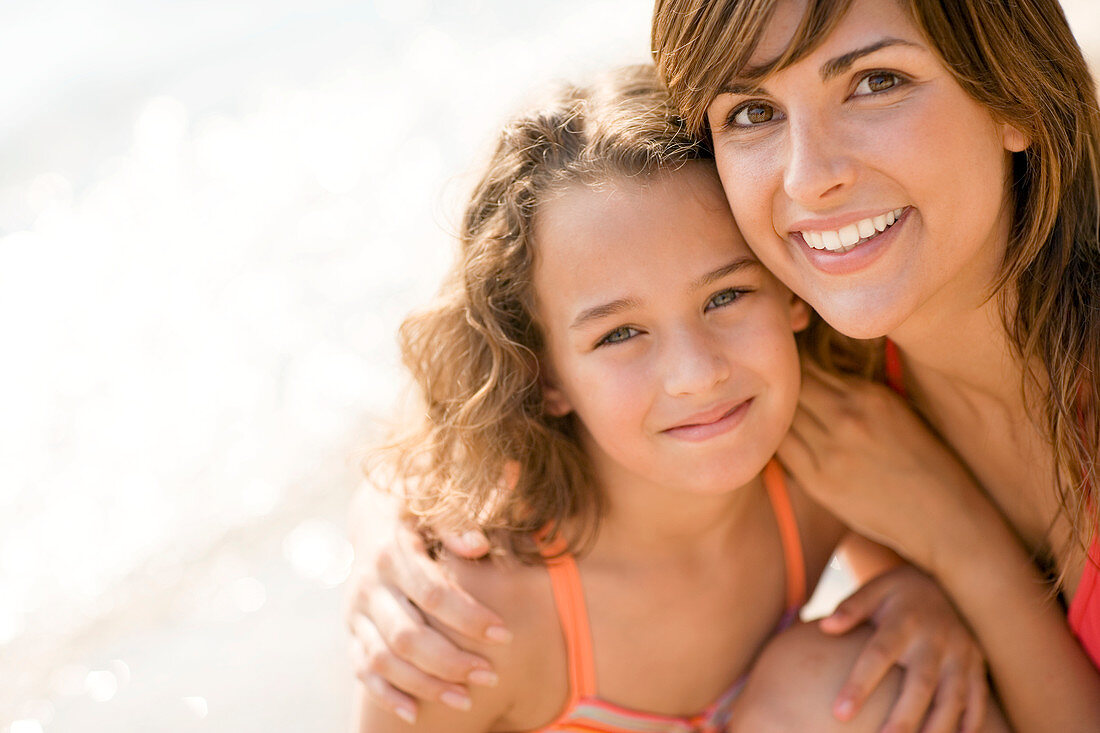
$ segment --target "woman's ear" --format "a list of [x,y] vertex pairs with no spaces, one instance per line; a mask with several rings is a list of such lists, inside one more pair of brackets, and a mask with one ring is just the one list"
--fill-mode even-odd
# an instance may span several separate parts
[[809,326],[811,312],[809,306],[801,299],[792,293],[791,296],[791,322],[792,330],[796,333],[801,332]]
[[1024,152],[1030,145],[1030,138],[1016,127],[1008,123],[1001,123],[1001,128],[1002,144],[1005,150],[1014,153]]

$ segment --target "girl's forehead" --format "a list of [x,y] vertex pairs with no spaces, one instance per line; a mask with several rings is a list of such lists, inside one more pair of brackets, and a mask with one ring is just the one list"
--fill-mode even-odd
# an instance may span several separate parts
[[626,262],[628,267],[641,269],[662,261],[676,262],[684,256],[696,257],[711,253],[735,252],[752,256],[735,224],[719,179],[710,164],[693,163],[654,177],[640,179],[624,178],[596,186],[575,184],[560,191],[541,205],[535,218],[534,235],[536,270],[569,272],[578,275],[577,270],[594,269],[609,261]]

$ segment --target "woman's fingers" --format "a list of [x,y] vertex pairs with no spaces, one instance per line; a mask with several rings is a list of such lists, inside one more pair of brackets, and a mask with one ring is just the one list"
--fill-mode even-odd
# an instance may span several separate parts
[[936,693],[933,706],[924,725],[921,729],[921,733],[956,733],[967,702],[968,682],[966,675],[957,669],[946,671]]
[[468,559],[478,559],[485,556],[489,552],[490,544],[484,533],[476,530],[471,530],[460,534],[445,534],[441,536],[440,540],[445,548],[454,555]]
[[979,658],[971,667],[968,676],[970,684],[968,689],[966,707],[960,727],[960,733],[978,733],[985,720],[989,699],[989,687],[984,663]]
[[440,624],[454,630],[470,639],[495,643],[506,643],[513,638],[498,615],[486,608],[453,582],[427,553],[422,539],[415,531],[404,527],[397,532],[397,550],[392,552],[384,550],[379,553],[378,568],[381,577],[395,586],[424,613]]
[[843,634],[873,617],[891,591],[890,579],[889,575],[881,575],[862,586],[837,605],[833,613],[818,621],[823,632],[834,635]]
[[[368,615],[383,644],[372,648],[373,657],[393,656],[417,668],[425,674],[443,682],[462,684],[468,683],[490,685],[496,682],[489,661],[461,649],[437,630],[428,625],[418,610],[407,598],[384,589],[372,595]],[[384,674],[375,664],[375,671]],[[388,680],[400,687],[397,680]],[[359,638],[364,634],[356,632]]]
[[363,644],[358,639],[352,642],[353,666],[357,677],[362,681],[366,692],[380,708],[390,711],[409,724],[413,724],[417,718],[418,708],[416,700],[395,688],[380,676],[369,671],[370,665],[367,652]]
[[[438,701],[455,709],[465,711],[470,709],[472,702],[465,689],[458,685],[448,684],[426,674],[393,654],[376,638],[369,651],[366,645],[353,643],[353,656],[356,676],[362,681],[367,692],[379,706],[390,711],[410,724],[415,722],[418,712],[417,700]],[[358,639],[371,636],[369,631],[365,629],[356,634]]]
[[887,720],[879,733],[914,733],[918,731],[932,701],[939,682],[939,669],[932,659],[925,658],[918,660],[906,667],[901,691]]
[[898,660],[902,651],[903,639],[888,629],[877,629],[858,656],[849,675],[835,701],[833,707],[833,716],[842,721],[851,720]]
[[852,381],[840,375],[832,373],[820,367],[817,363],[810,359],[803,359],[801,363],[804,387],[808,382],[811,386],[816,384],[829,389],[839,396],[846,394],[850,388]]

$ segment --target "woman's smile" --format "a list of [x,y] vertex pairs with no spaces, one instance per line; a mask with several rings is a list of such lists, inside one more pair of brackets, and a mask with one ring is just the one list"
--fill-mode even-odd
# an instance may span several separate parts
[[[848,275],[871,265],[900,237],[904,236],[906,225],[913,211],[912,207],[902,207],[882,215],[860,221],[859,226],[864,227],[866,222],[870,222],[871,234],[861,237],[862,230],[852,234],[853,224],[839,231],[824,232],[809,230],[793,233],[792,238],[802,246],[805,259],[822,273],[834,275]],[[849,245],[843,244],[854,236],[857,240]],[[844,238],[838,239],[843,231]],[[819,247],[815,242],[823,242]],[[841,243],[833,245],[836,240]]]
[[905,212],[907,207],[901,207],[874,216],[870,216],[838,228],[826,228],[826,222],[808,222],[797,226],[793,234],[799,236],[805,244],[813,249],[845,254],[877,237],[895,224]]

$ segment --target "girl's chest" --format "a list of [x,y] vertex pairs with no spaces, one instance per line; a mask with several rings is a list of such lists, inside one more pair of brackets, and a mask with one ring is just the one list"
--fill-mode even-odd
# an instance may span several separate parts
[[704,587],[691,583],[638,584],[632,589],[607,589],[608,593],[593,592],[589,597],[593,653],[600,697],[620,706],[666,715],[689,716],[706,709],[748,670],[763,644],[772,637],[785,612],[782,573],[773,573],[771,578],[761,578],[758,584],[738,584],[736,588]]

